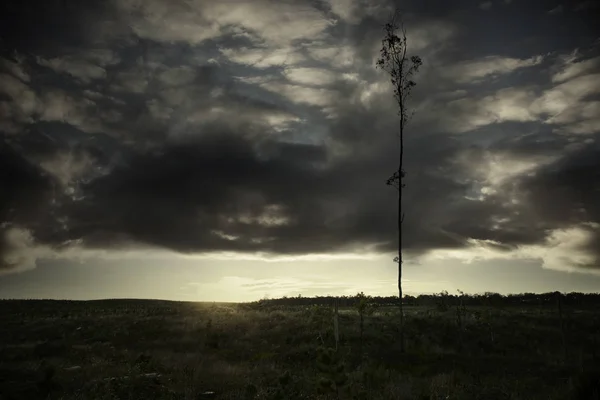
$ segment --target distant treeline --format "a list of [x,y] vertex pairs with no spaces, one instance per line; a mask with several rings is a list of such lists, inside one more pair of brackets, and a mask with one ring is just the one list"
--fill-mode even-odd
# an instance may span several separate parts
[[[30,299],[24,300],[0,299],[0,312],[7,307],[14,311],[14,307],[34,306],[39,310],[43,309],[54,310],[58,308],[105,308],[109,309],[122,308],[132,309],[137,307],[162,309],[187,304],[202,304],[206,306],[232,306],[239,304],[246,307],[293,306],[332,305],[336,298],[340,307],[352,307],[358,302],[358,296],[327,296],[305,297],[300,295],[296,297],[286,297],[271,299],[263,299],[258,301],[242,303],[173,301],[165,300],[139,299],[111,299],[80,301],[74,300]],[[495,307],[516,306],[556,306],[558,299],[564,306],[585,307],[593,307],[600,306],[600,293],[585,293],[573,292],[569,293],[551,292],[538,294],[532,293],[513,294],[505,295],[489,292],[482,294],[470,294],[462,293],[452,294],[445,291],[435,294],[423,294],[415,297],[409,295],[403,296],[404,306],[436,306],[445,305],[449,306],[461,304],[465,306],[491,306]],[[398,306],[398,296],[367,296],[369,301],[378,306]]]
[[[569,293],[551,292],[539,294],[529,293],[504,295],[496,293],[487,292],[483,294],[451,294],[444,291],[436,294],[424,294],[417,296],[404,296],[403,301],[405,306],[438,306],[443,303],[448,305],[461,303],[465,306],[491,306],[495,307],[514,306],[537,306],[556,305],[558,298],[563,305],[583,307],[590,306],[600,306],[600,293],[581,293],[575,292]],[[331,305],[337,297],[339,307],[349,307],[355,305],[358,296],[328,296],[304,297],[300,295],[296,297],[285,297],[274,299],[263,299],[249,304],[260,306],[294,306]],[[374,296],[368,298],[371,302],[379,306],[391,306],[398,305],[399,301],[398,296]]]

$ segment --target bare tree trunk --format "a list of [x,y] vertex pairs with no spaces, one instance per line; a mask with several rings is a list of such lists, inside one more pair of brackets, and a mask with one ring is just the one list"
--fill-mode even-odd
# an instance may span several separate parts
[[403,307],[402,270],[403,261],[402,250],[402,225],[403,221],[402,204],[403,174],[403,161],[404,139],[403,135],[404,125],[404,110],[401,110],[400,129],[400,143],[399,166],[399,187],[398,191],[399,195],[398,202],[398,289],[399,301],[400,323],[400,349],[403,354],[405,351],[404,318]]
[[400,324],[399,332],[400,336],[400,350],[403,354],[405,351],[405,345],[404,324],[403,301],[402,298],[403,295],[402,290],[402,286],[401,282],[402,276],[402,267],[399,263],[398,270],[398,282],[399,302]]
[[[397,11],[385,26],[385,34],[380,52],[381,56],[377,62],[377,66],[387,72],[390,76],[394,91],[394,97],[398,105],[400,118],[399,131],[400,145],[398,170],[387,180],[387,184],[396,187],[399,193],[398,202],[398,255],[396,259],[398,263],[398,286],[400,321],[400,344],[401,352],[405,351],[404,319],[403,306],[402,273],[403,258],[402,253],[402,224],[404,220],[404,214],[402,210],[402,194],[404,173],[403,166],[404,144],[404,129],[408,119],[406,102],[411,90],[416,84],[411,79],[412,75],[417,72],[422,62],[419,56],[407,57],[407,46],[406,33]],[[396,32],[400,30],[400,35]]]

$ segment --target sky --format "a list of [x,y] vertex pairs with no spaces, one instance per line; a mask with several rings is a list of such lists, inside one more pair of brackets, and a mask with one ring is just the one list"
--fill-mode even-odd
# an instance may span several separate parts
[[375,66],[383,37],[383,26],[397,6],[402,12],[409,54],[423,58],[408,105],[415,112],[405,132],[405,188],[403,194],[404,291],[408,294],[448,291],[516,293],[556,291],[600,292],[600,52],[599,5],[596,1],[288,0],[61,0],[42,2],[24,0],[0,4],[0,298],[55,298],[59,299],[150,298],[197,301],[247,301],[284,296],[351,295],[361,291],[374,295],[396,295],[397,191],[384,183],[397,167],[399,143],[397,135],[398,118],[389,77]]

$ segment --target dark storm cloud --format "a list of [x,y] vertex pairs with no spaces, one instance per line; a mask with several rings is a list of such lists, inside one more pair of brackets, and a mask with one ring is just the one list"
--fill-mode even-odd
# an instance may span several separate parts
[[[124,1],[70,4],[61,15],[56,9],[12,10],[13,22],[2,26],[3,48],[0,80],[1,152],[0,255],[7,269],[19,238],[20,252],[39,245],[58,250],[74,245],[89,249],[116,249],[147,245],[187,253],[224,251],[290,254],[346,252],[366,249],[389,253],[395,249],[397,193],[384,182],[397,166],[396,114],[389,86],[374,67],[385,8],[344,8],[354,3],[335,2],[319,11],[308,2],[282,2],[255,9],[251,2],[239,3],[248,19],[217,2],[171,3],[168,12],[155,0],[137,5]],[[404,246],[411,257],[439,249],[466,249],[476,240],[500,254],[533,245],[544,246],[553,231],[575,227],[588,230],[592,239],[578,250],[598,257],[598,155],[595,110],[594,47],[584,51],[584,61],[568,56],[574,47],[589,46],[590,27],[563,20],[576,31],[552,48],[548,47],[561,31],[542,29],[556,23],[545,7],[493,1],[484,11],[473,2],[436,2],[413,3],[408,19],[409,39],[426,60],[413,101],[418,110],[407,136]],[[228,23],[189,30],[196,11],[200,22],[211,15]],[[533,22],[507,31],[506,21],[516,15]],[[297,18],[274,28],[273,21],[296,10]],[[548,33],[524,44],[537,31]],[[564,14],[576,12],[565,6]],[[576,266],[594,268],[596,263]]]
[[591,262],[577,266],[583,268],[593,268],[597,269],[600,264],[600,148],[597,143],[600,136],[596,136],[596,142],[571,153],[562,159],[541,169],[533,177],[524,177],[518,182],[519,190],[523,195],[528,203],[535,206],[530,212],[534,220],[543,221],[547,228],[554,229],[564,229],[570,226],[582,226],[589,236],[586,242],[581,244],[581,251],[593,256]]
[[[529,174],[523,174],[500,185],[497,193],[492,194],[483,201],[462,201],[457,208],[447,210],[456,217],[444,228],[463,237],[493,242],[493,245],[515,250],[520,246],[541,244],[547,241],[552,232],[578,227],[589,234],[589,238],[578,250],[591,256],[593,261],[588,264],[577,266],[584,268],[597,268],[600,262],[600,249],[598,245],[600,237],[600,210],[598,206],[600,202],[600,149],[596,143],[600,135],[595,135],[594,140],[588,137],[588,143],[581,144],[562,157],[556,157],[556,161],[545,164]],[[554,143],[549,143],[547,147],[540,141],[536,149],[524,141],[513,143],[513,147],[507,148],[504,143],[496,149],[477,151],[477,157],[487,154],[505,154],[518,155],[521,161],[537,157],[542,153],[550,155],[555,154]]]
[[[83,238],[84,244],[93,247],[111,246],[116,236],[184,252],[225,250],[248,251],[265,251],[283,254],[300,254],[308,252],[334,252],[348,249],[348,245],[381,244],[380,250],[391,251],[393,247],[393,216],[394,192],[383,187],[383,182],[373,179],[373,170],[385,172],[384,166],[363,159],[363,163],[345,161],[325,171],[305,161],[324,159],[324,149],[316,146],[272,143],[269,147],[280,150],[259,158],[251,141],[226,131],[216,131],[198,140],[163,148],[160,154],[143,154],[130,158],[127,165],[113,170],[110,175],[97,179],[84,188],[86,199],[69,208],[73,229],[80,225],[83,230],[73,237]],[[462,246],[464,238],[439,231],[435,211],[452,204],[452,190],[457,201],[465,190],[464,185],[449,182],[443,175],[432,171],[419,174],[417,179],[426,185],[414,187],[418,200],[407,219],[407,247],[419,252],[430,248]],[[427,160],[438,159],[438,166],[443,165],[441,149],[429,149],[421,155]],[[303,156],[305,163],[299,163],[298,156]],[[436,196],[434,191],[438,191],[445,196]]]
[[0,173],[2,184],[2,189],[0,200],[0,214],[2,221],[29,222],[35,221],[38,210],[43,209],[48,198],[48,194],[51,190],[51,182],[39,167],[30,163],[10,147],[4,144],[0,149]]
[[533,177],[523,177],[519,183],[519,190],[528,200],[529,204],[535,204],[535,211],[539,219],[551,225],[561,224],[566,225],[584,222],[600,222],[600,148],[597,141],[569,154],[565,157],[540,169]]
[[10,147],[3,143],[0,147],[0,182],[2,182],[2,188],[0,195],[0,270],[19,266],[6,257],[12,249],[13,244],[7,234],[10,228],[15,224],[19,226],[33,226],[45,215],[52,195],[52,182],[40,168],[30,163]]
[[[312,197],[316,192],[333,198],[335,182],[329,182],[315,170],[301,166],[289,159],[290,155],[319,154],[319,149],[304,145],[277,145],[282,151],[268,159],[259,161],[251,141],[225,131],[215,131],[193,142],[165,147],[160,154],[141,154],[130,159],[128,165],[115,169],[110,175],[96,180],[84,189],[88,197],[74,209],[73,218],[86,226],[93,225],[95,229],[82,235],[86,245],[103,247],[109,245],[113,235],[124,235],[138,241],[186,252],[214,250],[270,250],[296,253],[308,251],[320,241],[318,237],[313,239],[312,246],[307,244],[304,234],[308,228],[312,233],[318,233],[316,223],[322,212],[318,200]],[[290,227],[274,225],[268,220],[280,218],[291,219]],[[275,243],[252,244],[262,237],[274,237]],[[268,205],[282,205],[282,209],[268,213]],[[240,238],[235,240],[224,239],[216,231]],[[324,242],[320,251],[326,251],[330,242]]]
[[110,22],[110,2],[98,0],[82,2],[74,0],[55,0],[40,2],[29,0],[3,2],[0,6],[1,23],[0,28],[1,47],[3,55],[10,54],[15,50],[24,54],[40,56],[55,55],[66,48],[79,48],[87,46],[97,40],[97,29],[105,18]]

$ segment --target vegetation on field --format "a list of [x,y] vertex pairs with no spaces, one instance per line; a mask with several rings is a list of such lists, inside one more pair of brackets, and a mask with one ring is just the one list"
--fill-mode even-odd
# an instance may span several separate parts
[[484,296],[452,295],[442,293],[436,296],[418,296],[405,302],[405,328],[406,352],[401,355],[398,343],[398,309],[392,299],[362,295],[339,298],[339,348],[335,351],[332,298],[284,298],[244,304],[202,303],[134,300],[72,301],[33,300],[0,300],[0,399],[13,399],[420,399],[592,399],[598,388],[600,352],[598,303],[600,295],[560,294],[505,296],[490,294]]

